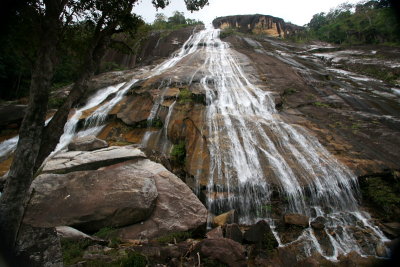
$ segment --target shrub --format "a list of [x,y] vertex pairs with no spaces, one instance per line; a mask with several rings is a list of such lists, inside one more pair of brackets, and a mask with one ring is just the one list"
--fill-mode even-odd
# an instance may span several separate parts
[[180,141],[179,144],[173,146],[171,154],[171,158],[177,165],[182,166],[185,164],[186,152],[185,141]]

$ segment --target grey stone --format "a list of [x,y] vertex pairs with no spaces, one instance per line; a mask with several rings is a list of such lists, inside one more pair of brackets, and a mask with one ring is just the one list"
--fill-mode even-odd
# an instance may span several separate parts
[[158,196],[154,176],[151,172],[141,169],[135,168],[134,164],[128,164],[123,166],[117,166],[111,169],[103,170],[74,172],[62,175],[58,174],[43,174],[36,178],[32,185],[34,192],[26,210],[25,222],[34,226],[43,227],[50,227],[64,225],[73,226],[84,231],[96,231],[104,227],[120,227],[142,221],[149,217],[154,208]]
[[166,169],[160,164],[145,159],[136,162],[135,167],[139,169],[150,171],[155,175],[155,181],[158,193],[156,208],[149,218],[141,223],[125,227],[119,230],[120,237],[124,239],[149,239],[173,233],[186,231],[190,230],[205,229],[207,218],[207,210],[186,184],[180,179]]
[[89,152],[78,151],[74,151],[64,152],[56,155],[50,160],[46,163],[43,169],[43,173],[66,173],[75,171],[88,170],[93,170],[105,166],[114,164],[133,159],[145,158],[144,153],[138,149],[131,146],[127,146],[121,147],[113,146],[110,147]]
[[108,143],[105,141],[95,137],[94,135],[90,135],[90,136],[83,137],[74,139],[68,146],[68,150],[73,151],[91,151],[108,147]]

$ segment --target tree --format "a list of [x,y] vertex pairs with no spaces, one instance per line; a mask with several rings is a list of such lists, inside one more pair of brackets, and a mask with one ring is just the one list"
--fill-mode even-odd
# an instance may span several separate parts
[[[63,128],[71,106],[81,97],[87,87],[88,82],[93,75],[95,70],[98,66],[106,48],[112,41],[113,34],[129,29],[134,30],[140,24],[138,18],[131,13],[133,6],[138,0],[27,0],[28,5],[35,11],[34,16],[39,17],[37,26],[40,30],[40,42],[32,71],[30,86],[30,92],[28,108],[20,128],[18,143],[5,187],[0,200],[0,233],[3,249],[13,254],[18,232],[24,212],[24,204],[27,200],[30,186],[36,169],[54,148],[63,132],[52,132]],[[92,21],[94,27],[94,31],[86,53],[81,75],[78,78],[69,96],[47,127],[44,126],[47,110],[47,106],[51,84],[57,62],[57,49],[64,32],[64,27],[80,20]],[[209,0],[185,0],[188,10],[197,10],[207,4]],[[152,0],[153,5],[157,8],[163,8],[169,4],[169,0]]]

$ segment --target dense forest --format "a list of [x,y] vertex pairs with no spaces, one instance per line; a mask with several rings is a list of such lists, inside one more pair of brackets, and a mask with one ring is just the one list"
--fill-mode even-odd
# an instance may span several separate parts
[[[38,43],[40,42],[38,33],[39,29],[31,26],[39,23],[32,20],[38,20],[30,5],[21,7],[17,7],[19,11],[10,16],[8,24],[3,26],[0,36],[0,89],[0,100],[9,100],[22,99],[28,95],[31,76],[31,69],[37,50]],[[92,35],[95,30],[95,26],[92,20],[88,18],[86,20],[68,24],[63,29],[64,32],[62,40],[58,43],[59,53],[59,58],[52,82],[53,90],[71,83],[78,78],[81,66]],[[185,17],[183,12],[175,11],[170,18],[161,13],[157,13],[155,21],[151,24],[145,23],[140,17],[136,17],[135,23],[139,26],[133,31],[129,31],[122,33],[116,33],[110,45],[110,48],[125,53],[137,53],[144,41],[152,32],[159,31],[163,31],[165,35],[174,30],[192,25],[202,24],[202,22]],[[122,69],[117,65],[109,62],[105,62],[97,69],[96,73]],[[59,103],[54,103],[50,102],[49,105],[56,107]]]
[[383,44],[400,45],[400,26],[399,19],[396,12],[395,5],[395,1],[383,0],[372,0],[370,1],[362,1],[356,4],[344,3],[333,9],[327,13],[322,12],[314,15],[309,23],[305,25],[306,29],[294,38],[298,40],[310,40],[317,39],[323,41],[339,44]]

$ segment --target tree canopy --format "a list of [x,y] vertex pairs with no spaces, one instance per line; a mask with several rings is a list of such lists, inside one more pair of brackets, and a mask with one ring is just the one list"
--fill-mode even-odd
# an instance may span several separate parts
[[343,3],[336,8],[327,13],[321,13],[315,14],[309,23],[307,24],[309,37],[313,37],[321,40],[335,43],[360,44],[395,43],[400,44],[400,25],[392,1],[386,0],[371,0],[367,1],[362,1],[356,4]]

